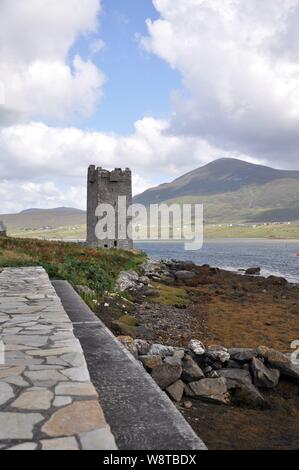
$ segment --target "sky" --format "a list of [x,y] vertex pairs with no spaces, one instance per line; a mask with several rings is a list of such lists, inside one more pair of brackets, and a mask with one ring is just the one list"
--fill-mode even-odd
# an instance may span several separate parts
[[86,175],[88,164],[95,164],[106,168],[131,167],[133,174],[133,193],[138,193],[154,185],[168,181],[217,158],[232,157],[279,168],[299,169],[299,0],[169,0],[29,0],[0,0],[0,213],[17,212],[26,208],[67,206],[86,208]]

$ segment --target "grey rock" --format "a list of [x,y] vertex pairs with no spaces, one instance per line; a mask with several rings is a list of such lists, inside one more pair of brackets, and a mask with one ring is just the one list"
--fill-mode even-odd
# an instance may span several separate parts
[[37,413],[24,413],[0,412],[0,440],[17,439],[31,439],[33,436],[33,429],[36,424],[44,420],[44,418],[41,414]]
[[219,376],[225,378],[229,389],[235,388],[243,384],[252,384],[252,380],[249,371],[248,371],[241,369],[223,369],[219,371],[218,372]]
[[292,363],[291,359],[289,357],[282,353],[273,349],[264,346],[260,346],[257,350],[259,356],[263,358],[271,367],[279,370],[282,376],[292,379],[299,383],[299,368],[296,364]]
[[227,349],[221,346],[211,346],[207,349],[206,353],[209,358],[215,361],[221,361],[219,362],[224,363],[226,362],[230,359],[230,355]]
[[151,344],[147,341],[140,339],[135,339],[134,341],[134,345],[135,345],[139,355],[144,355],[148,354],[151,346]]
[[228,350],[231,359],[237,361],[242,362],[246,362],[250,361],[255,357],[257,357],[257,351],[256,349],[242,348],[230,348]]
[[204,400],[211,401],[215,403],[223,404],[227,404],[230,402],[230,398],[225,378],[221,377],[220,378],[212,379],[208,378],[202,379],[198,381],[189,383],[188,385],[193,393],[195,398],[198,398]]
[[198,365],[192,358],[191,356],[187,355],[185,355],[185,356],[182,363],[183,372],[182,373],[182,380],[187,383],[196,381],[204,377],[204,374],[202,370]]
[[259,267],[255,267],[251,268],[248,268],[245,272],[246,275],[259,275],[261,271],[261,268]]
[[175,348],[171,346],[167,346],[160,344],[153,344],[150,348],[149,352],[147,352],[151,355],[158,355],[162,357],[171,356],[174,354],[175,350]]
[[182,371],[182,367],[181,367],[177,365],[172,365],[165,363],[161,365],[156,367],[152,370],[151,375],[152,377],[155,381],[162,389],[166,389],[180,378]]
[[184,390],[184,383],[180,380],[178,380],[167,388],[166,390],[169,395],[174,401],[179,402],[180,402],[183,396]]
[[279,381],[280,375],[280,371],[277,369],[270,369],[265,366],[258,358],[252,358],[251,368],[253,376],[253,380],[254,384],[258,387],[265,388],[272,388],[276,387]]
[[139,359],[145,368],[146,370],[150,371],[159,366],[163,364],[161,356],[157,355],[145,355],[143,356],[139,356],[138,360]]
[[188,345],[188,349],[189,349],[195,354],[199,356],[205,355],[206,349],[202,342],[198,340],[194,339],[191,339]]
[[177,280],[187,280],[192,279],[197,275],[194,272],[190,271],[180,270],[182,271],[176,271],[174,274],[174,275]]
[[177,365],[181,367],[182,367],[182,360],[181,358],[174,355],[172,356],[167,356],[164,361],[164,362],[169,364],[172,365]]
[[115,291],[120,292],[126,291],[126,290],[134,288],[138,286],[139,277],[137,273],[134,271],[124,271],[122,272],[121,272],[117,280],[115,288]]

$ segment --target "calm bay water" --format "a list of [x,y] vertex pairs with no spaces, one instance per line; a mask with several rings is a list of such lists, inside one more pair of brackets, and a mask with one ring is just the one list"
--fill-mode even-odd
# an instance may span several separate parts
[[279,240],[233,239],[216,239],[214,240],[206,240],[202,249],[198,251],[184,251],[184,243],[152,242],[148,242],[144,243],[138,242],[134,244],[136,248],[144,250],[152,259],[166,259],[191,260],[197,264],[208,264],[212,266],[230,270],[237,270],[241,268],[257,267],[258,266],[262,268],[262,275],[267,277],[271,274],[284,277],[291,282],[299,283],[299,255],[299,241]]

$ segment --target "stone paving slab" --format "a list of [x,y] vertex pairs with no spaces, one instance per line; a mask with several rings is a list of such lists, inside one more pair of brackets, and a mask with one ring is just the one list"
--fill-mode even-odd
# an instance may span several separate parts
[[79,340],[74,336],[72,324],[44,269],[40,267],[7,268],[0,272],[0,449],[23,450],[116,450],[115,439],[105,419],[96,390],[91,382],[84,356]]

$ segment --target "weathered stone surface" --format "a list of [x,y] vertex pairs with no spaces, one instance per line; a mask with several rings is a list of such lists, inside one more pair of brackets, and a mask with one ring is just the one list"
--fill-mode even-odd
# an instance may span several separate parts
[[129,289],[134,288],[138,285],[139,276],[138,275],[135,271],[131,271],[125,272],[126,271],[122,272],[121,272],[118,278],[116,283],[115,290],[117,292],[122,292]]
[[130,336],[118,336],[117,338],[120,342],[137,360],[138,356],[138,352],[137,348],[134,343],[134,339]]
[[116,445],[115,440],[111,432],[109,426],[103,428],[88,432],[80,434],[79,437],[83,450],[118,450]]
[[11,386],[4,382],[0,382],[0,405],[2,405],[4,404],[12,398],[14,397],[14,395],[13,390]]
[[50,408],[52,399],[53,399],[54,395],[52,391],[45,389],[38,390],[29,390],[21,394],[12,404],[13,407],[22,409],[31,410],[47,410]]
[[221,346],[220,346],[215,345],[215,346],[209,346],[206,352],[208,357],[213,360],[216,361],[221,361],[219,362],[224,363],[226,362],[230,359],[230,355],[227,349]]
[[165,389],[168,387],[180,378],[182,371],[182,367],[177,365],[172,365],[165,363],[163,363],[163,364],[154,368],[151,373],[151,376],[160,387],[160,388]]
[[280,371],[277,369],[270,369],[265,366],[258,358],[252,358],[251,368],[253,376],[253,380],[254,384],[258,387],[265,388],[274,388],[278,384],[280,376]]
[[59,382],[69,380],[63,374],[55,370],[42,370],[38,371],[28,371],[24,372],[25,377],[28,377],[35,385],[44,386],[51,386]]
[[206,349],[202,342],[198,340],[194,339],[193,339],[189,342],[188,346],[188,350],[189,349],[196,354],[196,355],[201,356],[206,353]]
[[184,382],[183,384],[182,380],[178,380],[167,388],[166,390],[167,392],[174,401],[179,402],[180,402],[183,396],[184,390]]
[[175,350],[175,348],[171,346],[167,346],[160,344],[153,344],[150,349],[149,352],[150,355],[158,355],[162,357],[171,356],[174,354]]
[[72,403],[72,398],[67,396],[57,396],[54,401],[53,404],[53,406],[58,407],[60,407],[68,405],[71,403]]
[[231,359],[237,361],[241,362],[245,362],[249,361],[255,357],[257,356],[257,351],[256,349],[242,348],[230,348],[228,350]]
[[147,355],[149,352],[151,345],[149,342],[141,339],[138,339],[134,340],[134,345],[135,345],[139,355]]
[[287,356],[280,352],[270,348],[264,346],[260,346],[257,350],[259,356],[263,357],[269,365],[280,371],[281,375],[299,381],[299,367],[292,363],[290,359]]
[[13,446],[7,449],[8,450],[13,450],[28,451],[32,451],[37,449],[38,444],[33,442],[24,442],[26,443],[19,444],[15,446]]
[[90,381],[90,378],[88,370],[86,366],[82,366],[82,367],[73,368],[69,368],[61,372],[65,375],[65,376],[69,378],[70,380],[75,381],[83,382]]
[[99,406],[96,401],[79,401],[56,411],[47,422],[43,426],[41,430],[49,436],[69,436],[74,434],[74,430],[77,433],[81,433],[94,430],[105,426],[106,424],[105,419]]
[[55,394],[58,395],[83,396],[90,397],[97,397],[97,393],[94,387],[91,383],[81,383],[79,382],[75,383],[69,382],[67,383],[62,383],[58,384],[55,388]]
[[220,377],[224,377],[226,379],[228,388],[236,388],[236,386],[238,386],[242,384],[252,384],[252,381],[251,376],[249,371],[241,369],[222,369],[217,372]]
[[227,404],[230,402],[230,398],[225,378],[221,377],[221,378],[212,379],[208,378],[202,379],[198,381],[189,383],[188,385],[192,393],[194,398],[197,398],[210,401],[217,403],[223,404]]
[[204,373],[194,360],[193,360],[191,356],[187,355],[186,354],[182,362],[182,380],[187,383],[196,381],[204,377]]
[[41,441],[42,446],[42,450],[48,450],[46,451],[53,450],[79,450],[79,447],[75,437],[67,437],[65,438],[46,439]]
[[174,355],[172,356],[167,356],[164,360],[165,363],[172,365],[177,365],[181,367],[182,367],[182,359],[179,357]]
[[14,367],[6,366],[0,366],[0,380],[4,378],[10,377],[13,376],[18,376],[22,374],[24,372],[25,368],[26,367],[18,366]]
[[40,422],[44,419],[42,415],[37,413],[22,413],[4,412],[0,412],[0,440],[13,439],[31,439],[33,436],[33,429],[36,424]]
[[139,359],[147,370],[150,371],[154,369],[154,368],[163,364],[161,356],[157,355],[146,355],[144,356],[139,356]]

